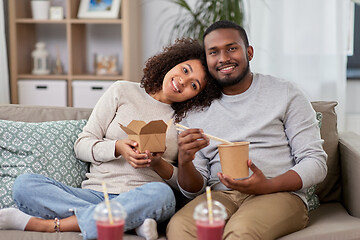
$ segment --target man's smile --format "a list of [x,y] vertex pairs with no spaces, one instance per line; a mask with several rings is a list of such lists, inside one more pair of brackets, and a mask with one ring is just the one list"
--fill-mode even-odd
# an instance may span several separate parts
[[222,73],[227,74],[231,73],[238,65],[234,63],[235,64],[230,64],[222,65],[216,68],[216,70]]

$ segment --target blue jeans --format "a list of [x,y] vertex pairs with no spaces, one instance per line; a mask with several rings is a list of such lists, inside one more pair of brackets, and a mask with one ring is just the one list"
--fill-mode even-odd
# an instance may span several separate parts
[[[13,187],[13,197],[15,202],[21,211],[33,216],[45,219],[53,219],[56,217],[62,219],[71,216],[75,214],[84,239],[90,239],[97,238],[96,224],[93,216],[96,205],[104,200],[103,193],[93,190],[70,187],[45,176],[37,174],[23,174],[16,178]],[[119,194],[109,194],[109,199],[114,199],[123,205],[126,211],[127,215],[125,226],[125,231],[133,229],[141,225],[146,218],[153,218],[159,223],[168,219],[175,213],[175,198],[171,189],[167,184],[159,182],[151,182],[127,192]]]

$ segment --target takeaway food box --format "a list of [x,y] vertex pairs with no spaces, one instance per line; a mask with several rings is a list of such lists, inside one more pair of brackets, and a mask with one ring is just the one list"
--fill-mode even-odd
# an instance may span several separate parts
[[164,152],[166,147],[166,133],[168,125],[162,120],[155,120],[148,123],[140,120],[133,120],[126,126],[119,123],[120,127],[128,134],[128,138],[137,142],[138,144],[137,150],[139,150],[142,154],[145,150],[149,150],[151,152]]

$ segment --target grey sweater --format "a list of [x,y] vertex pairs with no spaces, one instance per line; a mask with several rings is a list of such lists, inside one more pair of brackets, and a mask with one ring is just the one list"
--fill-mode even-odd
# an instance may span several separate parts
[[[269,178],[275,177],[282,174],[291,169],[298,173],[302,180],[303,188],[296,193],[306,202],[305,193],[307,188],[322,181],[325,177],[327,172],[326,160],[327,156],[322,147],[323,141],[320,137],[320,132],[313,108],[302,92],[291,83],[269,76],[254,74],[253,82],[246,92],[236,95],[223,95],[221,99],[215,100],[209,108],[202,112],[193,112],[181,123],[192,128],[202,128],[204,132],[233,142],[250,141],[249,157],[260,170]],[[197,153],[194,161],[194,165],[204,178],[204,185],[202,190],[197,193],[190,193],[180,189],[187,197],[191,198],[203,192],[207,184],[218,190],[225,190],[226,188],[218,179],[217,172],[221,172],[221,168],[217,146],[219,142],[211,140],[210,145]]]
[[[88,179],[82,182],[82,188],[91,189],[98,191],[102,191],[102,181],[106,182],[109,193],[113,193],[117,194],[128,191],[149,182],[165,182],[155,171],[150,168],[141,168],[135,169],[121,156],[115,159],[115,142],[119,139],[128,139],[127,134],[120,128],[118,122],[126,126],[133,120],[142,120],[146,122],[153,120],[163,120],[166,122],[173,117],[174,112],[170,105],[160,102],[156,100],[146,93],[144,89],[140,87],[139,83],[124,81],[117,81],[104,93],[97,103],[87,123],[74,146],[76,155],[79,159],[91,163],[90,168],[90,172],[86,174]],[[163,156],[169,163],[174,163],[177,157],[177,133],[173,124],[167,131],[166,142],[166,150]],[[172,186],[177,188],[176,180],[177,178],[177,169],[174,169],[173,176],[167,182]]]

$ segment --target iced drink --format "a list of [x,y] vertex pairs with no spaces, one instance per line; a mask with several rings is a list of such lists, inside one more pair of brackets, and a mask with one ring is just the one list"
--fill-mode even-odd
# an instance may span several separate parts
[[97,205],[94,212],[94,218],[96,222],[98,240],[122,240],[123,238],[124,227],[125,223],[126,213],[124,209],[120,203],[114,200],[111,200],[110,203],[111,215],[109,216],[108,208],[104,202]]
[[227,215],[225,208],[220,202],[216,201],[212,201],[212,223],[209,218],[209,214],[207,202],[203,202],[196,206],[194,213],[194,217],[197,229],[197,240],[221,240],[222,238],[224,226]]
[[101,240],[122,240],[123,238],[124,227],[125,221],[123,220],[119,220],[121,221],[114,221],[111,225],[109,221],[102,222],[104,221],[98,221],[96,222],[98,235],[98,239]]
[[218,147],[220,158],[221,167],[223,173],[233,178],[237,179],[246,178],[249,174],[249,170],[247,162],[249,158],[249,142],[235,142],[232,144],[222,144],[218,145]]
[[215,221],[211,224],[210,225],[209,221],[202,221],[198,220],[197,222],[196,220],[197,232],[197,236],[198,240],[221,240],[222,238],[223,231],[225,220]]

